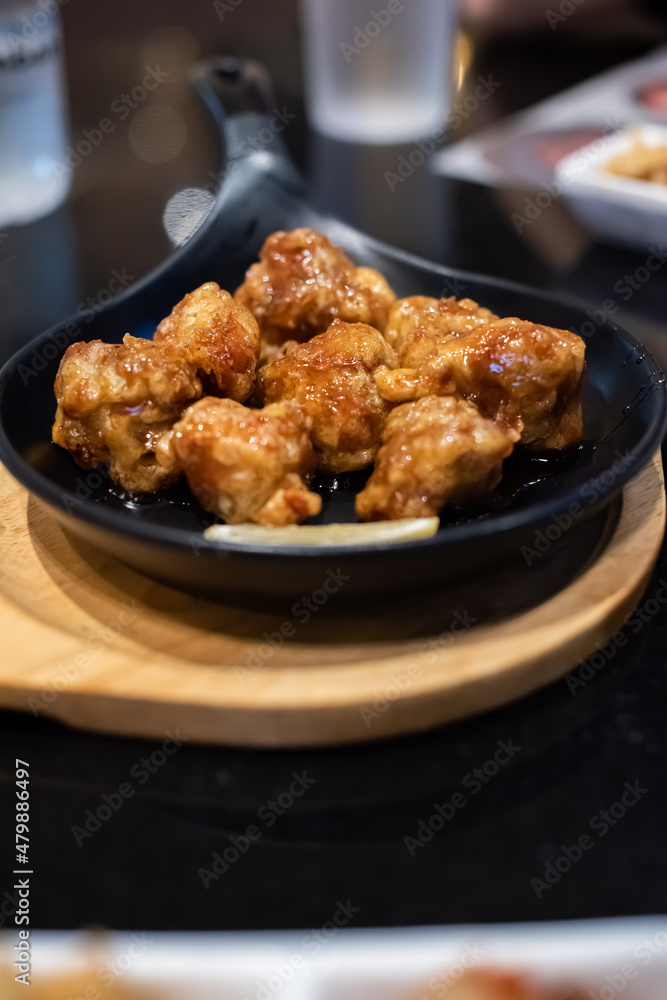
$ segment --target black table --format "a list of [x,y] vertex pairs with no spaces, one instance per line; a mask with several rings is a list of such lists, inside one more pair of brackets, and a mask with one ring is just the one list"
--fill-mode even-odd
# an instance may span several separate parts
[[[103,925],[117,928],[240,929],[317,926],[332,918],[341,902],[356,909],[349,926],[550,919],[661,912],[667,887],[666,826],[667,614],[653,599],[667,579],[665,550],[641,604],[643,617],[627,623],[629,642],[582,685],[567,679],[504,709],[418,737],[338,750],[259,752],[185,745],[164,761],[157,744],[77,732],[29,714],[0,713],[3,888],[12,886],[13,758],[30,761],[32,798],[33,926],[55,928]],[[146,4],[117,4],[111,26],[96,5],[64,7],[70,58],[74,134],[101,117],[105,106],[132,81],[149,45],[190,59],[199,50],[245,52],[268,61],[278,81],[278,98],[297,114],[284,136],[324,202],[349,220],[384,239],[445,263],[575,293],[597,303],[608,297],[616,281],[642,264],[642,255],[592,244],[558,203],[549,209],[538,230],[519,236],[508,219],[518,196],[431,177],[424,168],[393,192],[382,178],[402,150],[352,147],[316,138],[306,129],[294,63],[299,52],[292,3],[271,27],[271,6],[257,3],[265,18],[255,32],[250,0],[225,24],[226,36],[209,31],[210,10],[184,14],[177,4],[165,3],[159,16]],[[182,187],[205,185],[219,158],[208,122],[180,76],[161,96],[187,122],[188,140],[182,153],[159,166],[136,160],[121,128],[75,172],[71,203],[50,218],[7,234],[0,247],[1,351],[5,358],[16,345],[81,304],[99,302],[115,270],[135,279],[170,252],[160,217],[167,198]],[[508,81],[500,103],[483,114],[498,116],[636,51],[592,50],[582,62],[564,58],[565,39],[546,40],[540,45],[489,46],[471,75],[495,69]],[[618,319],[662,357],[667,269],[659,270],[632,298]],[[315,780],[287,811],[272,807],[297,774]],[[519,84],[539,64],[537,87],[525,94]],[[12,893],[0,904],[0,926],[7,925]],[[246,838],[261,809],[261,838]],[[466,794],[466,808],[447,808],[457,794]],[[135,793],[125,800],[117,789],[130,780]],[[110,802],[98,830],[91,815]]]

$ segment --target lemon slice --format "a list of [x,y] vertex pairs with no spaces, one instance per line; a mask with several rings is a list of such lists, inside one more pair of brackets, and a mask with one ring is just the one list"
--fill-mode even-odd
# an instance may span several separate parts
[[268,527],[251,524],[230,525],[226,524],[215,524],[205,529],[204,536],[208,541],[274,546],[318,547],[357,546],[404,542],[427,538],[434,535],[439,525],[439,517],[430,517],[359,523],[336,523],[320,525],[292,525],[280,527]]

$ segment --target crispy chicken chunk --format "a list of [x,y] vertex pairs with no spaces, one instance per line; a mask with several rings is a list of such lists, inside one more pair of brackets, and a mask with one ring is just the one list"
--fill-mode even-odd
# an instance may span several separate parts
[[80,466],[89,470],[102,462],[108,462],[110,477],[113,482],[132,492],[150,492],[171,484],[180,475],[177,466],[165,467],[158,462],[155,451],[160,437],[170,430],[185,408],[202,395],[202,385],[180,347],[166,343],[158,344],[126,334],[122,344],[106,344],[100,341],[73,344],[66,351],[60,364],[54,388],[58,405],[53,431],[53,441],[69,451]]
[[252,394],[260,347],[259,327],[252,313],[236,301],[229,292],[220,289],[216,283],[208,282],[185,296],[159,325],[154,337],[155,342],[179,344],[192,362],[207,394],[227,397],[242,402]]
[[421,296],[414,296],[396,301],[392,307],[384,336],[396,351],[399,365],[403,367],[415,367],[428,359],[442,343],[466,333],[483,323],[491,323],[499,318],[469,298],[458,300],[453,297],[437,299]]
[[580,396],[584,365],[585,343],[573,333],[513,318],[507,318],[476,327],[468,333],[441,343],[426,361],[413,368],[379,369],[375,378],[383,398],[396,402],[416,399],[426,395],[447,395],[455,393],[473,401],[486,416],[496,416],[523,425],[521,443],[533,449],[563,449],[580,444],[583,431]]
[[318,454],[319,468],[327,472],[340,473],[363,468],[372,462],[379,446],[386,419],[391,407],[378,393],[373,374],[378,365],[391,366],[394,362],[394,352],[378,331],[367,325],[359,323],[353,324],[335,320],[326,332],[315,336],[305,344],[295,345],[286,356],[260,369],[258,384],[260,394],[267,403],[291,399],[299,402],[312,421],[312,439]]
[[505,422],[484,418],[473,404],[453,396],[444,397],[429,396],[399,406],[390,414],[372,475],[365,487],[356,497],[356,511],[361,520],[366,521],[435,516],[446,503],[461,505],[479,499],[493,490],[501,478],[503,461],[511,452],[520,435],[518,430]]
[[341,250],[331,244],[327,237],[305,227],[291,232],[277,232],[268,237],[260,253],[260,261],[250,266],[244,282],[236,291],[236,299],[250,310],[258,321],[262,336],[262,355],[264,360],[273,360],[286,340],[306,341],[311,337],[325,331],[335,317],[347,322],[363,322],[383,331],[395,295],[381,274],[371,268],[357,268]]
[[230,524],[253,522],[265,525],[297,524],[320,512],[321,498],[306,488],[316,467],[316,457],[309,437],[310,419],[298,404],[292,401],[270,405],[261,410],[249,409],[231,400],[208,397],[200,400],[186,411],[163,446],[173,452],[184,469],[190,488],[205,509],[218,515]]

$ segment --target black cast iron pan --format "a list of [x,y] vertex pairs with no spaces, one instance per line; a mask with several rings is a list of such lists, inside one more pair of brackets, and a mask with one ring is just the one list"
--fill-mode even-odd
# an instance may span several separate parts
[[[344,581],[337,596],[348,601],[458,584],[463,579],[488,582],[510,572],[512,581],[504,584],[506,611],[540,599],[579,569],[595,553],[624,484],[646,464],[662,440],[666,413],[663,377],[654,359],[624,330],[608,320],[587,336],[587,370],[584,389],[585,443],[576,453],[554,461],[510,458],[502,484],[484,507],[447,514],[434,538],[410,543],[313,551],[301,548],[248,547],[204,541],[201,531],[212,520],[184,490],[147,502],[127,504],[110,486],[103,469],[86,473],[63,451],[50,443],[55,407],[52,386],[62,353],[72,341],[97,339],[118,343],[126,332],[147,337],[182,296],[205,281],[217,281],[224,289],[235,290],[270,232],[306,225],[325,233],[356,261],[380,269],[399,296],[450,294],[454,287],[501,315],[516,316],[577,332],[591,332],[582,305],[509,283],[437,266],[385,245],[318,211],[310,202],[303,181],[289,161],[278,132],[270,83],[262,67],[250,61],[221,58],[197,67],[193,82],[221,130],[226,156],[214,208],[194,236],[157,269],[92,316],[71,318],[48,330],[13,357],[0,374],[0,459],[14,476],[75,535],[115,555],[146,574],[179,588],[242,602],[262,600],[292,601],[319,589],[331,571]],[[354,520],[354,494],[363,484],[363,474],[321,482],[324,520]],[[544,547],[546,534],[551,565],[529,555]]]

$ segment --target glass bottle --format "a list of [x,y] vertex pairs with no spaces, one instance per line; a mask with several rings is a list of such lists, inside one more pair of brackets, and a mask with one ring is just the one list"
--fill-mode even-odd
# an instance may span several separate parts
[[67,195],[71,171],[63,169],[66,153],[67,132],[59,0],[0,0],[0,228],[10,225],[27,223],[50,213],[60,205]]

